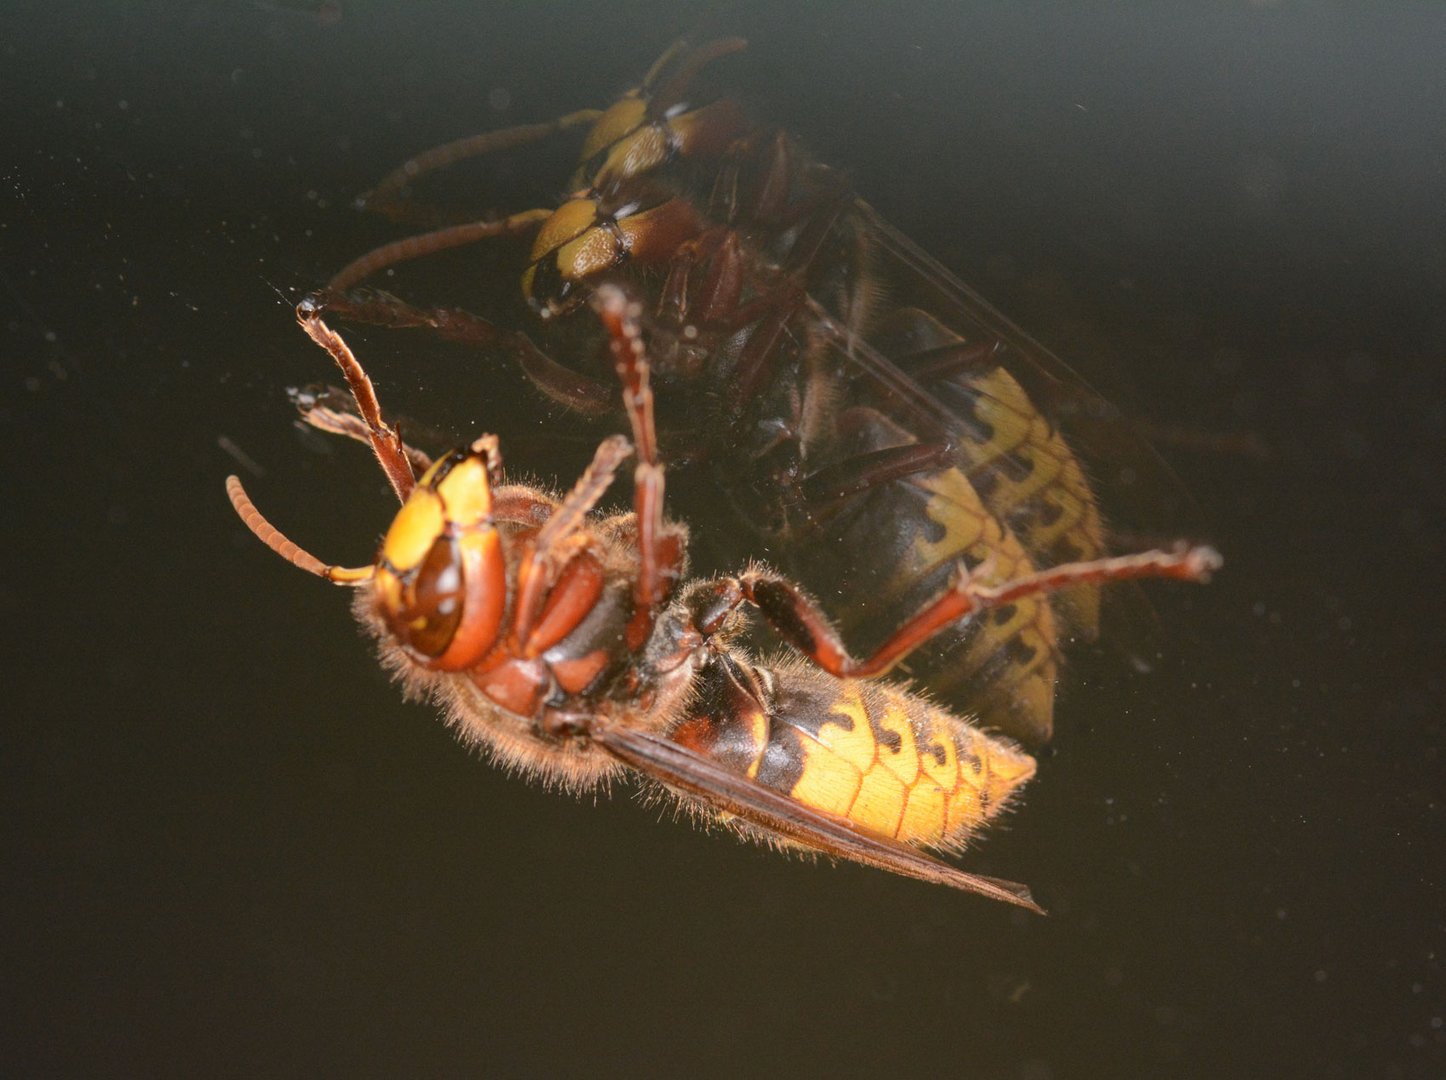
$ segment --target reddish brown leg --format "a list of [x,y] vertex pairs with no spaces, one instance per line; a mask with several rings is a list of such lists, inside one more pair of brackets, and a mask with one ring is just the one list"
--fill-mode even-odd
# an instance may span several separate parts
[[739,310],[744,280],[743,252],[736,230],[728,229],[708,265],[708,272],[695,303],[699,318],[706,325],[726,319]]
[[1172,552],[1156,551],[1058,566],[994,586],[984,585],[962,568],[952,586],[922,608],[869,657],[859,661],[850,656],[825,614],[790,581],[769,571],[751,570],[739,579],[743,598],[753,603],[784,640],[830,673],[841,677],[872,677],[886,672],[909,653],[948,626],[975,612],[1006,605],[1029,595],[1050,593],[1066,587],[1150,577],[1202,582],[1222,564],[1219,554],[1209,547],[1199,547]]
[[[737,230],[726,227],[717,227],[706,231],[679,246],[669,263],[669,271],[653,314],[656,322],[671,324],[681,329],[690,324],[729,329],[739,329],[774,313],[794,298],[795,289],[789,283],[740,304],[745,278],[743,253]],[[776,328],[768,339],[770,343],[778,337]]]
[[517,333],[512,342],[515,354],[525,375],[548,398],[587,416],[598,417],[610,412],[614,406],[613,392],[610,387],[559,363],[541,350],[524,334]]
[[623,398],[639,459],[635,472],[635,510],[638,524],[640,565],[634,592],[638,610],[645,613],[649,624],[658,606],[671,591],[682,558],[676,544],[664,544],[662,513],[665,487],[664,468],[659,461],[654,418],[654,401],[650,383],[650,369],[638,324],[639,305],[614,286],[602,286],[596,292],[597,311],[609,335],[615,367],[623,387]]
[[368,290],[358,290],[348,294],[325,294],[308,299],[320,309],[343,318],[389,328],[423,328],[434,332],[443,339],[468,345],[510,349],[525,374],[546,397],[590,416],[601,416],[613,407],[613,390],[608,386],[567,368],[543,352],[523,333],[501,331],[486,319],[460,308],[419,309],[392,295]]
[[909,444],[867,452],[823,468],[810,475],[803,483],[803,498],[811,508],[825,517],[841,503],[864,491],[912,475],[940,468],[950,463],[951,449],[948,443],[932,443]]
[[634,504],[638,530],[639,572],[634,587],[635,612],[627,630],[630,647],[640,647],[650,633],[659,607],[672,593],[681,572],[684,553],[682,533],[663,524],[665,470],[658,458],[649,365],[637,320],[641,306],[627,298],[621,289],[607,284],[596,291],[595,300],[598,313],[611,339],[610,346],[618,375],[623,387],[623,398],[636,443],[639,460],[634,473]]
[[325,324],[316,308],[304,300],[297,308],[298,321],[311,339],[328,352],[342,370],[368,432],[368,440],[379,463],[400,501],[405,501],[415,484],[415,477],[399,432],[384,422],[372,382],[343,339]]
[[461,308],[418,308],[385,291],[361,288],[346,293],[323,291],[305,298],[321,313],[351,321],[393,329],[426,329],[445,339],[469,345],[488,346],[506,340],[507,334],[485,319]]
[[669,261],[667,277],[660,291],[654,314],[656,320],[670,322],[680,326],[689,321],[693,305],[690,287],[690,278],[695,268],[707,258],[717,246],[725,230],[720,228],[707,230],[680,245]]
[[[303,422],[320,431],[354,440],[370,446],[372,439],[371,428],[355,409],[354,399],[344,402],[339,399],[343,392],[329,389],[322,393],[294,390],[289,392],[292,400],[297,407]],[[432,465],[432,459],[421,450],[403,442],[402,447],[414,473],[419,475]],[[400,422],[393,428],[400,433]]]
[[513,621],[515,639],[520,647],[531,634],[549,591],[564,567],[590,541],[587,533],[581,530],[587,515],[613,481],[618,467],[632,451],[624,436],[614,435],[600,443],[592,462],[560,505],[555,508],[525,551],[518,570],[516,615]]
[[[738,328],[757,322],[737,362],[730,390],[729,420],[735,420],[777,367],[781,353],[780,342],[800,308],[808,300],[804,286],[821,246],[843,205],[836,199],[820,197],[790,211],[789,219],[815,215],[794,247],[784,274],[768,290],[740,305],[743,281],[743,257],[735,230],[730,230],[714,247],[707,265],[708,274],[694,303],[710,322]],[[776,203],[777,193],[765,193],[761,196]]]

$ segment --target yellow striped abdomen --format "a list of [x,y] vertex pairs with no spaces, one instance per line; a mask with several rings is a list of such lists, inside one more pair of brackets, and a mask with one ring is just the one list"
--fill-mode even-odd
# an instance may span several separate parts
[[911,844],[950,849],[962,847],[971,833],[994,817],[1035,770],[1035,761],[1007,740],[991,735],[894,684],[834,678],[802,662],[790,660],[765,668],[733,667],[730,690],[707,695],[673,736],[693,749],[808,807],[846,819],[869,832]]

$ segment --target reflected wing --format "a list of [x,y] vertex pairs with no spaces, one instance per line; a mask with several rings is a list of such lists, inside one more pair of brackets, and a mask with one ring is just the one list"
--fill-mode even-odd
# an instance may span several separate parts
[[714,810],[737,817],[761,831],[821,853],[858,862],[931,883],[942,884],[1022,907],[1043,914],[1025,885],[963,872],[921,851],[898,842],[864,833],[845,820],[806,807],[785,796],[732,772],[672,741],[621,726],[615,726],[592,731],[593,739],[622,762],[680,794],[698,799]]
[[[852,598],[834,609],[851,640],[865,651],[945,585],[960,560],[1000,581],[1054,565],[1115,554],[1110,527],[1130,534],[1124,548],[1178,533],[1195,515],[1175,475],[1117,411],[1067,366],[857,199],[829,219],[827,238],[783,232],[768,252],[781,272],[809,281],[808,308],[793,326],[807,368],[835,385],[827,406],[835,418],[803,452],[814,488],[801,502],[789,567],[820,595]],[[1032,600],[952,629],[909,658],[903,670],[931,690],[976,713],[985,724],[1037,744],[1050,738],[1058,663],[1064,644],[1099,635],[1101,592],[1089,586]],[[1154,618],[1136,588],[1110,590],[1121,634],[1111,634],[1112,645],[1150,638]],[[929,446],[936,447],[934,468],[884,469],[876,463],[923,459]],[[824,476],[840,494],[828,502],[817,496]]]
[[[1023,395],[1029,410],[1055,430],[1086,465],[1089,478],[1115,528],[1157,537],[1173,536],[1197,523],[1200,517],[1178,478],[1126,417],[1066,364],[908,238],[886,222],[866,202],[856,202],[857,227],[866,235],[870,253],[865,271],[878,279],[875,288],[900,303],[925,311],[968,344],[990,350],[978,369],[981,374],[991,366],[1003,371]],[[917,394],[914,403],[951,425],[970,422],[967,394],[961,402],[949,400],[950,366],[948,352],[909,356],[883,326],[863,326],[863,338],[877,345],[874,355],[857,356],[858,366],[872,378],[891,383],[906,381]],[[1012,387],[999,397],[999,408],[1009,412],[1018,408]]]

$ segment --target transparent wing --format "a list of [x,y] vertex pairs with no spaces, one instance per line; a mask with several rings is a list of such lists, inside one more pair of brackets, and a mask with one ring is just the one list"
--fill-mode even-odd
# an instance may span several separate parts
[[964,872],[915,848],[861,831],[849,822],[802,805],[669,740],[618,725],[595,729],[591,735],[603,748],[629,766],[682,796],[700,800],[714,811],[735,816],[760,831],[825,854],[854,861],[927,882],[946,885],[1044,914],[1025,885]]

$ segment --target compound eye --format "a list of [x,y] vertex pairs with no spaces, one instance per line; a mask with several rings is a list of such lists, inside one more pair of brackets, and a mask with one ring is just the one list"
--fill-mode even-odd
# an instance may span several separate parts
[[452,642],[462,619],[465,595],[465,585],[461,554],[454,538],[439,536],[415,572],[414,579],[404,591],[406,599],[400,610],[388,613],[392,631],[399,640],[421,655],[435,658],[444,653]]
[[563,277],[555,258],[547,258],[528,267],[523,277],[523,291],[528,302],[535,312],[545,317],[554,314],[558,307],[558,298],[565,288],[570,287]]

